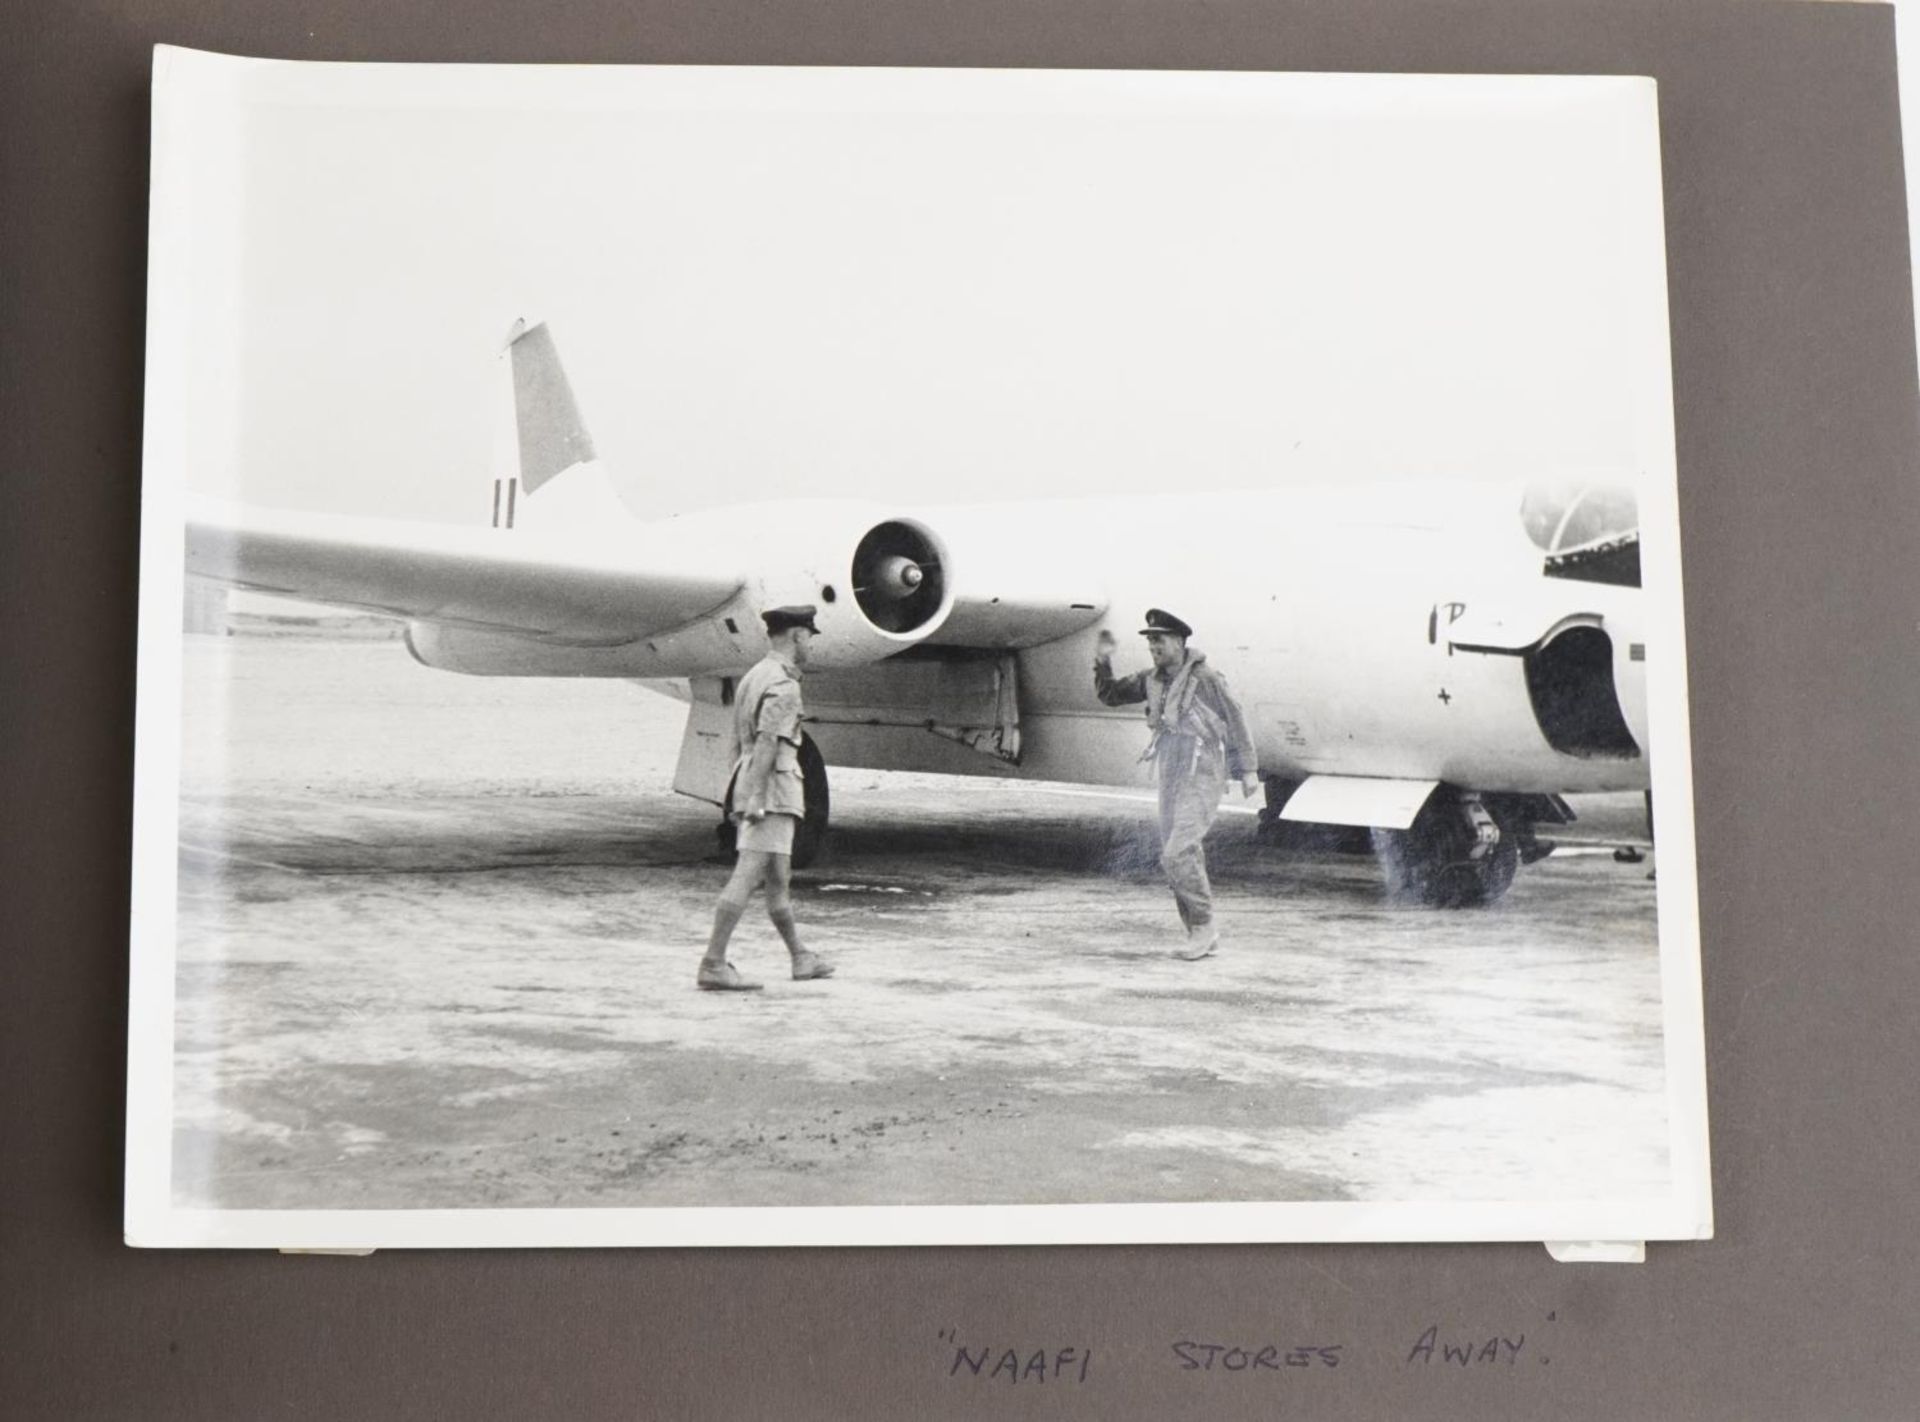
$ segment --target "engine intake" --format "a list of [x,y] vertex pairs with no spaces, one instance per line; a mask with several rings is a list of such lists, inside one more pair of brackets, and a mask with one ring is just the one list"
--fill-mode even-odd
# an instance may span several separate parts
[[856,604],[872,626],[888,633],[905,636],[928,628],[939,619],[946,607],[946,578],[942,550],[928,529],[904,520],[890,520],[872,527],[858,543],[852,560],[851,577]]

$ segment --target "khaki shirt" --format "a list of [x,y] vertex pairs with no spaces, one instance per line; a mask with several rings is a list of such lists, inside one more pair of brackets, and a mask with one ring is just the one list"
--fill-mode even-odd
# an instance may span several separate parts
[[774,762],[767,780],[765,806],[768,813],[805,817],[804,779],[799,760],[803,706],[797,670],[771,652],[742,676],[734,692],[732,729],[734,781],[730,808],[737,814],[745,811],[746,795],[742,782],[759,736],[772,736],[777,743]]

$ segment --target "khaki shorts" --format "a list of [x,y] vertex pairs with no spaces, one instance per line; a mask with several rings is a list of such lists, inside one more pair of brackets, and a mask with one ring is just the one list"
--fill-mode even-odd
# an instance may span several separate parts
[[743,851],[752,850],[790,856],[798,817],[781,813],[769,813],[759,822],[738,821],[736,848]]

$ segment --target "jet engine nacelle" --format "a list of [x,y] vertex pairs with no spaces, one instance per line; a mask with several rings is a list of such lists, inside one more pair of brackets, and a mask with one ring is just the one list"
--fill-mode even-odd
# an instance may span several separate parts
[[917,519],[902,517],[857,517],[831,510],[808,515],[803,529],[787,524],[774,537],[804,550],[802,567],[761,580],[758,589],[763,608],[792,604],[812,604],[816,609],[817,635],[810,648],[810,664],[825,669],[863,665],[890,656],[935,634],[946,621],[955,601],[946,545],[932,528]]
[[[812,605],[818,630],[808,661],[822,671],[877,663],[919,644],[1010,649],[1031,646],[1080,630],[1102,615],[1105,600],[1088,592],[1037,532],[995,522],[970,510],[942,510],[935,519],[907,516],[870,505],[788,504],[706,511],[651,526],[650,562],[684,574],[683,605],[718,583],[712,602],[694,615],[679,617],[649,597],[634,600],[631,625],[623,625],[625,610],[588,588],[571,593],[598,624],[588,634],[508,630],[444,618],[412,621],[407,644],[423,664],[470,675],[617,676],[645,679],[738,675],[767,649],[758,614],[782,605]],[[620,561],[619,530],[612,530],[595,551],[608,566]],[[962,565],[950,560],[949,546],[962,547]]]

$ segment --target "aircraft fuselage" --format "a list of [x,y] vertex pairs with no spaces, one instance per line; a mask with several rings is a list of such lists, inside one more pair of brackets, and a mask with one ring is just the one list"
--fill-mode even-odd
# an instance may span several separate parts
[[[763,654],[757,609],[796,600],[821,604],[824,624],[806,689],[814,736],[829,764],[1110,784],[1139,783],[1145,732],[1139,707],[1105,708],[1094,697],[1091,669],[1096,635],[1114,633],[1120,674],[1148,665],[1138,629],[1147,606],[1169,607],[1197,629],[1193,643],[1224,674],[1249,715],[1264,773],[1298,781],[1317,775],[1437,780],[1486,791],[1543,792],[1642,789],[1648,784],[1640,589],[1544,576],[1541,550],[1522,531],[1512,486],[1411,484],[1317,487],[1237,495],[1070,501],[916,510],[911,517],[939,540],[948,579],[968,593],[972,628],[1017,590],[1023,625],[1048,628],[1037,644],[977,653],[951,623],[879,642],[852,604],[845,529],[875,513],[801,504],[703,513],[635,529],[735,561],[748,549],[764,563],[728,603],[668,633],[609,645],[555,643],[442,624],[415,624],[410,639],[422,661],[456,670],[496,674],[629,677],[655,683],[687,678],[695,705],[725,698],[725,682]],[[974,731],[993,721],[993,686],[1012,678],[1018,758],[981,749]]]

